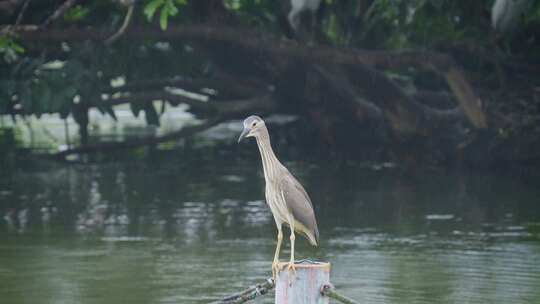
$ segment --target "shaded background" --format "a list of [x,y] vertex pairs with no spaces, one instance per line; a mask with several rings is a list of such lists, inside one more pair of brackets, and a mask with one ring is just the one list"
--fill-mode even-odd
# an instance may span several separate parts
[[[321,246],[313,249],[302,239],[298,245],[298,255],[332,262],[332,281],[340,291],[364,303],[534,303],[540,301],[540,214],[538,172],[540,80],[539,1],[455,1],[435,0],[401,1],[298,1],[304,5],[294,8],[289,1],[150,0],[146,1],[54,1],[0,0],[0,216],[0,298],[7,303],[206,303],[269,277],[276,231],[264,198],[264,182],[256,143],[236,143],[242,119],[251,114],[262,115],[267,122],[276,154],[302,183],[312,197],[321,233]],[[260,302],[272,303],[271,295]]]

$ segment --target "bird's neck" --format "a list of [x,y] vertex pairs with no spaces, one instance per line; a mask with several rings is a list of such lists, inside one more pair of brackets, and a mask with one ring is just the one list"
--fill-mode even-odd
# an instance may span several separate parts
[[266,180],[270,180],[274,179],[277,175],[277,171],[281,164],[277,158],[274,153],[270,142],[270,138],[267,130],[266,129],[258,136],[257,136],[256,140],[261,156],[265,178]]

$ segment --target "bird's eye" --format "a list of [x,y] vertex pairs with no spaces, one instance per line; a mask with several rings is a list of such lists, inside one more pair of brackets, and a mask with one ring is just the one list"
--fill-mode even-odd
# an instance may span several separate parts
[[255,127],[257,123],[255,122],[253,122],[252,127]]

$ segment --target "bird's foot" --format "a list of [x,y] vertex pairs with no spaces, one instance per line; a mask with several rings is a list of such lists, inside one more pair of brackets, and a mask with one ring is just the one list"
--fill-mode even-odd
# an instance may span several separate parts
[[281,270],[279,266],[279,261],[276,260],[272,262],[272,277],[274,281],[276,281],[276,277],[280,270]]
[[296,269],[294,261],[290,261],[287,265],[287,270],[296,273]]
[[296,277],[296,269],[295,265],[294,260],[291,260],[287,265],[286,267],[288,272],[288,279],[289,285],[292,285]]

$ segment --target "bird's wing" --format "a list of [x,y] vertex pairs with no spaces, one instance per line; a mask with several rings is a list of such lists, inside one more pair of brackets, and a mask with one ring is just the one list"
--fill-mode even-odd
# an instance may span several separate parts
[[284,198],[288,208],[292,213],[296,221],[300,222],[308,231],[314,239],[311,239],[309,234],[310,240],[315,246],[318,242],[319,233],[312,203],[307,193],[300,183],[288,172],[286,173],[282,182],[281,189],[282,189]]

